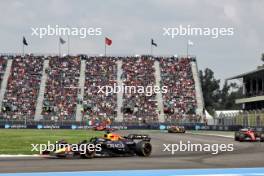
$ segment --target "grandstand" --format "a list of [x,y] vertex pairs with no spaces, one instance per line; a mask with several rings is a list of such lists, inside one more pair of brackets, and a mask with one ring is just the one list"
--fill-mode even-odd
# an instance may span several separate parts
[[[28,55],[24,56],[0,56],[0,81],[1,85],[0,104],[1,111],[0,115],[0,119],[9,120],[48,121],[81,121],[89,119],[102,119],[109,118],[114,121],[130,123],[135,122],[149,123],[170,122],[202,122],[203,100],[202,92],[198,75],[197,64],[195,58],[177,57],[154,57],[150,56],[128,57],[118,57],[88,56],[84,55],[59,57],[57,56],[39,56]],[[98,86],[113,86],[114,84],[118,85],[137,86],[167,86],[168,90],[166,93],[154,93],[149,96],[137,93],[113,93],[106,95],[98,91]]]
[[263,127],[264,125],[264,111],[263,113],[264,107],[264,76],[263,78],[264,72],[264,65],[262,65],[257,67],[257,69],[228,78],[227,81],[232,80],[242,80],[243,96],[238,99],[236,99],[236,104],[238,104],[242,105],[242,110],[238,114],[234,116],[230,115],[226,115],[226,117],[220,118],[219,119],[223,124],[232,125],[237,124],[235,125],[258,127]]
[[2,82],[3,78],[6,68],[7,64],[7,60],[3,58],[0,58],[0,85]]

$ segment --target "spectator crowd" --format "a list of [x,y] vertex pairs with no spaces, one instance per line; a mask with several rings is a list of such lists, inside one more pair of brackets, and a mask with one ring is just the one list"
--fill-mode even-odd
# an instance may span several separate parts
[[[150,97],[145,94],[141,94],[137,92],[132,92],[130,93],[123,94],[123,106],[122,108],[124,116],[124,120],[128,122],[134,121],[153,122],[158,122],[157,103],[155,97],[157,95],[153,94]],[[150,86],[155,86],[155,75],[154,62],[155,60],[147,56],[143,57],[137,57],[133,58],[130,57],[123,59],[122,71],[123,69],[122,79],[125,86],[141,86],[145,87]]]
[[11,71],[9,76],[6,90],[2,106],[2,113],[6,118],[11,119],[17,119],[19,120],[27,118],[28,119],[33,119],[34,117],[38,94],[39,93],[40,83],[42,75],[43,65],[43,57],[35,57],[30,55],[25,57],[17,56],[13,58],[13,62],[11,67]]
[[80,57],[49,57],[49,67],[45,70],[48,76],[46,83],[46,87],[44,97],[42,114],[45,120],[70,120],[75,119],[75,116],[77,101],[79,87],[79,83],[80,69],[81,61]]
[[117,114],[117,95],[113,93],[107,95],[99,90],[99,87],[108,86],[114,86],[117,82],[117,66],[116,62],[117,58],[113,57],[90,57],[86,59],[85,82],[85,88],[83,102],[83,112],[84,116],[87,116],[91,118],[97,118],[101,119],[108,118],[114,119]]
[[[158,61],[160,68],[160,73],[161,77],[160,86],[167,86],[167,92],[162,94],[164,110],[166,121],[171,121],[188,118],[195,118],[195,112],[197,107],[194,81],[191,66],[192,59],[188,58],[160,57],[154,58],[149,56],[133,57],[92,57],[68,56],[62,57],[54,56],[45,58],[40,56],[33,56],[29,55],[24,57],[18,56],[14,56],[12,65],[3,102],[1,115],[10,119],[25,119],[23,118],[33,119],[34,117],[42,76],[44,59],[49,59],[49,65],[45,72],[47,76],[45,87],[42,114],[44,120],[76,120],[76,111],[78,102],[82,105],[82,118],[90,119],[95,118],[104,119],[109,118],[114,120],[117,116],[117,98],[118,94],[112,93],[107,95],[103,92],[99,92],[99,87],[106,86],[115,86],[120,78],[124,86],[155,86],[156,84],[154,61]],[[122,93],[123,102],[121,109],[125,122],[158,122],[158,118],[160,111],[155,93],[148,95],[136,92]],[[80,82],[81,60],[85,60],[85,70],[84,95],[80,98]],[[2,82],[3,76],[6,69],[7,61],[6,57],[0,57],[0,83]],[[121,77],[117,79],[117,61],[122,61],[122,66]]]
[[167,93],[164,93],[163,96],[164,112],[166,115],[168,121],[176,121],[180,119],[187,118],[191,118],[195,114],[196,106],[196,101],[195,86],[191,67],[191,63],[192,59],[188,58],[182,58],[180,59],[172,57],[173,58],[160,58],[161,78],[161,85],[165,85],[168,89]]

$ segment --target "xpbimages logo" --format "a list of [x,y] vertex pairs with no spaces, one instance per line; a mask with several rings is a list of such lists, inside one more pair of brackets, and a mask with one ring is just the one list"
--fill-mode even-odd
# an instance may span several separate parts
[[31,151],[35,152],[36,151],[42,153],[46,151],[51,152],[59,150],[64,148],[73,152],[80,152],[80,154],[85,154],[88,150],[89,152],[98,151],[102,151],[101,144],[95,144],[89,143],[77,144],[59,143],[57,140],[55,144],[54,144],[49,141],[48,140],[47,144],[31,144]]
[[122,84],[123,85],[117,85],[115,82],[113,86],[106,85],[108,86],[97,86],[98,90],[97,93],[101,93],[106,94],[106,96],[110,95],[111,94],[116,94],[121,92],[127,94],[133,94],[137,93],[139,94],[143,94],[147,96],[152,96],[153,94],[162,93],[167,93],[168,90],[166,89],[169,87],[165,86],[162,86],[161,88],[158,86],[130,86]]
[[206,36],[210,37],[214,39],[225,36],[233,36],[234,34],[234,28],[232,27],[196,27],[189,25],[178,25],[180,26],[172,27],[164,27],[162,28],[163,32],[163,36],[167,36],[173,39],[174,38],[178,36]]
[[207,144],[191,143],[191,141],[187,141],[187,143],[182,142],[184,141],[179,141],[179,143],[173,144],[163,144],[163,152],[168,152],[172,154],[173,155],[177,152],[208,152],[214,155],[215,155],[221,152],[230,152],[234,151],[234,144]]
[[31,27],[31,31],[32,31],[31,35],[34,36],[38,36],[39,38],[43,38],[47,36],[66,36],[64,35],[73,36],[78,36],[81,38],[85,38],[89,36],[98,36],[102,35],[102,28],[96,27],[98,28],[90,27],[68,27],[70,26],[65,27],[61,27],[58,25],[53,26],[49,25],[45,26],[47,27]]

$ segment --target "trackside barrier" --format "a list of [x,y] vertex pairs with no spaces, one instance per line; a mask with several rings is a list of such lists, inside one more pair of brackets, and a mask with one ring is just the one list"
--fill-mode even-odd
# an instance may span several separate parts
[[[0,128],[13,129],[70,129],[74,130],[81,129],[90,129],[94,127],[95,126],[83,125],[78,125],[74,124],[68,125],[58,125],[54,124],[50,125],[39,124],[33,125],[15,124],[5,123],[7,124],[2,124],[1,123]],[[193,125],[195,124],[191,125],[182,125],[180,126],[184,126],[186,130],[203,130],[222,131],[237,131],[242,128],[244,127],[240,125],[225,126],[213,125],[206,125],[208,126],[201,124]],[[165,130],[172,126],[171,124],[163,124],[157,125],[159,124],[151,125],[128,125],[122,124],[124,125],[113,125],[109,127],[114,128],[121,130]],[[257,127],[257,130],[263,131],[264,129],[263,127]]]

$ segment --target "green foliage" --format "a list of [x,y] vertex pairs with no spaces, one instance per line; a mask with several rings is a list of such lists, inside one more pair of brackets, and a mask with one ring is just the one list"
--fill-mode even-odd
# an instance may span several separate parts
[[236,104],[235,101],[237,99],[241,97],[242,97],[242,87],[237,85],[236,83],[232,83],[228,85],[226,82],[225,83],[221,91],[221,95],[220,97],[221,103],[219,105],[218,109],[221,110],[230,110],[239,109],[241,108],[240,105]]
[[235,104],[235,99],[236,99],[242,96],[242,87],[240,87],[235,83],[227,84],[227,82],[225,82],[221,90],[220,85],[220,80],[214,77],[214,73],[211,69],[207,68],[203,71],[200,71],[199,74],[200,77],[203,94],[205,106],[205,108],[210,114],[214,114],[215,109],[216,110],[227,110],[240,109],[239,105]]
[[261,59],[264,63],[264,53],[262,53],[261,58]]
[[205,107],[207,111],[211,114],[213,114],[214,110],[218,107],[217,106],[219,100],[219,96],[220,80],[216,80],[214,77],[214,73],[211,69],[207,68],[203,71],[200,71],[199,75],[200,77],[201,83],[204,99]]
[[72,130],[50,129],[0,129],[0,135],[1,133],[0,139],[1,143],[0,144],[0,154],[40,154],[37,152],[33,152],[31,151],[32,147],[31,144],[47,144],[49,140],[51,143],[55,143],[55,142],[60,140],[63,139],[69,142],[70,143],[77,143],[81,141],[82,140],[89,140],[91,137],[102,136],[103,134],[104,133],[90,130]]

